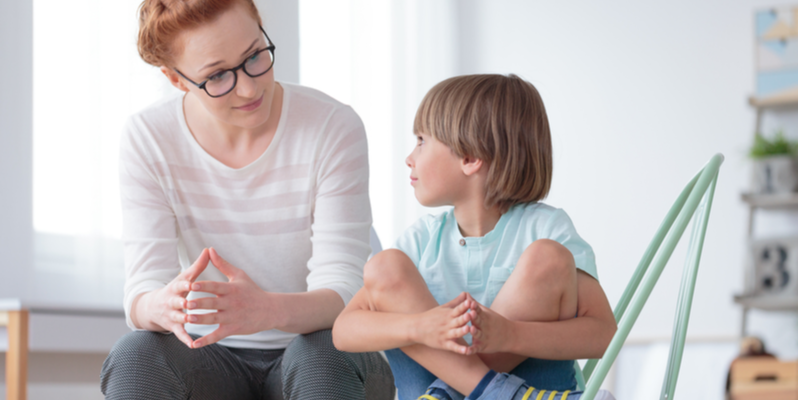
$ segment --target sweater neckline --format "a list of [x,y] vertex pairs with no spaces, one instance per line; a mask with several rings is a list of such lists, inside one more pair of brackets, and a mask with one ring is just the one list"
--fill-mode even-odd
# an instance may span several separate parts
[[286,84],[275,81],[280,84],[283,90],[282,104],[279,122],[272,140],[265,151],[255,160],[249,164],[240,168],[233,168],[226,165],[211,155],[199,144],[194,136],[189,129],[184,110],[184,104],[185,94],[179,97],[179,101],[176,102],[176,111],[181,130],[193,151],[200,155],[204,160],[215,168],[228,173],[239,174],[243,174],[255,168],[269,158],[274,151],[283,135],[285,128],[289,105],[291,99],[290,90]]

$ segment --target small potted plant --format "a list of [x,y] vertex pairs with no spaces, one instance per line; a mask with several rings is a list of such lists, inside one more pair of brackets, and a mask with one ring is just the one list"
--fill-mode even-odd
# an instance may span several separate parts
[[797,160],[798,142],[786,139],[783,133],[779,130],[771,140],[757,132],[754,143],[750,150],[750,156],[754,162],[752,181],[752,189],[754,193],[788,193],[797,192],[798,186],[798,169]]

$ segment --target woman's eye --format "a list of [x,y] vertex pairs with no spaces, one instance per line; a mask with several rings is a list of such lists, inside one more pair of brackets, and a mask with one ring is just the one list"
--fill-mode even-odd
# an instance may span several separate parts
[[223,71],[221,72],[220,72],[210,76],[208,79],[210,82],[214,82],[222,80],[223,76],[227,71]]
[[255,61],[259,58],[260,54],[260,53],[257,52],[250,57],[248,61]]
[[421,136],[417,136],[417,144],[418,146],[424,144],[424,140]]

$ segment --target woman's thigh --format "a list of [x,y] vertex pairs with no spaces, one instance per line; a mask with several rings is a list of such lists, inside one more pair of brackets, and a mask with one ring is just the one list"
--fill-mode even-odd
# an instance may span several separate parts
[[217,344],[197,349],[191,349],[177,339],[174,335],[143,331],[135,331],[126,335],[116,343],[103,365],[101,373],[101,390],[107,399],[219,399],[223,398],[254,399],[260,398],[257,377],[234,355],[225,347]]
[[348,353],[337,350],[333,345],[330,330],[322,330],[312,333],[298,336],[291,342],[284,353],[281,365],[281,374],[284,399],[289,400],[322,398],[331,399],[351,399],[390,400],[394,398],[394,386],[391,368],[378,353]]

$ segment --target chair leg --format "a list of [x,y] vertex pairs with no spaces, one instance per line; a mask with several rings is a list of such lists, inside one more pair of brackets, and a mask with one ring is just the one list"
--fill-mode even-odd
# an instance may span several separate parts
[[27,310],[7,311],[8,319],[7,323],[8,335],[8,350],[6,354],[6,396],[7,400],[25,400],[27,396],[28,326],[28,317],[29,315]]

